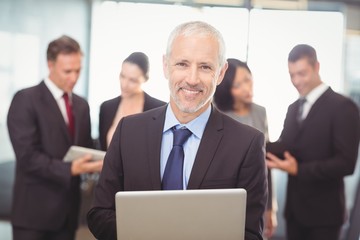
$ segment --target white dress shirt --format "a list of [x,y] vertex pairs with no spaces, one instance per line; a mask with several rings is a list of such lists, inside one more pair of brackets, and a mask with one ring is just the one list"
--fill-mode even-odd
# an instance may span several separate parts
[[329,87],[329,86],[324,83],[321,83],[320,85],[316,87],[305,96],[306,100],[306,102],[304,103],[302,115],[302,119],[305,119],[307,116],[310,110],[313,105],[317,100]]
[[[50,91],[57,103],[63,116],[66,123],[67,124],[69,123],[66,109],[65,102],[64,98],[63,97],[64,91],[58,88],[49,78],[45,78],[44,82],[47,87]],[[70,103],[72,100],[72,95],[70,92],[69,97]]]

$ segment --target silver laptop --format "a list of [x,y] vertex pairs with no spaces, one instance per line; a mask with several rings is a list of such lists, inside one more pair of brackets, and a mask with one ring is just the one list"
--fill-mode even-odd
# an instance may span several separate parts
[[115,197],[116,208],[117,240],[198,240],[202,239],[211,240],[217,240],[221,239],[232,240],[240,240],[244,239],[245,225],[246,201],[246,191],[243,189],[216,189],[210,190],[140,191],[118,192]]

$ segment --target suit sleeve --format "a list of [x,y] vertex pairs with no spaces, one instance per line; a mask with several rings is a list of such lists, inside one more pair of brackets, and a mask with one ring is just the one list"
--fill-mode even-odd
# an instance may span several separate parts
[[107,149],[106,138],[105,121],[105,108],[104,103],[100,105],[99,120],[99,141],[101,150],[106,151]]
[[103,167],[100,178],[95,190],[93,205],[87,216],[88,224],[90,230],[97,239],[104,240],[116,239],[116,226],[115,203],[115,195],[118,191],[122,191],[124,189],[123,184],[123,170],[121,160],[120,140],[121,128],[123,120],[121,120],[116,130],[112,141],[106,154]]
[[7,121],[9,134],[16,157],[17,161],[17,171],[21,171],[22,174],[26,176],[28,180],[43,181],[49,181],[66,187],[70,187],[71,175],[71,163],[65,163],[60,159],[56,159],[45,152],[44,151],[42,146],[41,131],[39,119],[39,114],[44,114],[36,109],[33,97],[27,91],[19,91],[14,97],[9,109]]
[[356,105],[348,100],[341,103],[337,108],[333,117],[333,119],[329,119],[332,123],[332,135],[331,144],[332,152],[329,156],[329,158],[322,161],[315,161],[299,164],[298,178],[304,181],[321,180],[328,180],[340,178],[353,173],[356,163],[358,153],[360,133],[360,125],[359,112]]
[[[276,195],[273,191],[273,185],[271,169],[269,167],[267,171],[268,189],[268,195],[267,210],[271,210],[276,211]],[[266,110],[264,107],[263,110],[264,128],[265,142],[269,142],[268,119],[267,121],[267,117]]]
[[254,138],[247,153],[245,162],[238,177],[238,187],[244,187],[247,192],[247,206],[246,215],[245,240],[262,239],[262,231],[264,224],[263,219],[263,215],[265,211],[268,196],[267,169],[265,163],[264,135],[259,133]]

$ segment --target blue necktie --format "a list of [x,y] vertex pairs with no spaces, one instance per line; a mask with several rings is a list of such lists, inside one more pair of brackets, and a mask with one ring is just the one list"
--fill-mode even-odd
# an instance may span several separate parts
[[162,182],[162,190],[183,190],[183,170],[184,154],[183,145],[186,141],[191,135],[191,131],[186,128],[176,129],[174,128],[172,129],[174,137],[173,143],[173,147],[170,153],[165,169]]

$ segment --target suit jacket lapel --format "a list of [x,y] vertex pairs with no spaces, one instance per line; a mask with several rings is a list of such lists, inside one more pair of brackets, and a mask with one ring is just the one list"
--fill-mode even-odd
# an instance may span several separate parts
[[327,97],[334,91],[329,87],[315,102],[311,108],[307,116],[304,120],[304,123],[311,121],[312,118],[318,114],[321,109],[321,105],[322,107],[324,103],[325,104]]
[[[72,109],[74,117],[74,120],[75,130],[73,142],[76,143],[78,138],[80,128],[79,124],[80,125],[83,123],[79,122],[79,119],[85,119],[81,116],[79,115],[83,113],[80,108],[79,110],[80,105],[79,105],[77,100],[78,100],[73,93],[72,104]],[[71,137],[66,125],[66,130],[68,134],[67,134],[70,140],[71,140]]]
[[148,148],[149,166],[150,166],[152,186],[153,190],[161,190],[161,183],[160,164],[160,160],[161,146],[165,116],[167,105],[165,105],[158,110],[154,112],[151,120],[149,121],[148,126],[147,139],[149,140]]
[[61,135],[62,135],[70,142],[72,141],[71,140],[69,132],[63,116],[57,103],[50,91],[46,86],[43,80],[40,84],[42,94],[40,98],[41,100],[42,107],[44,115],[45,115],[49,118],[54,119],[51,121],[55,121],[54,126],[60,126],[61,130]]
[[318,115],[320,111],[321,113],[321,105],[322,107],[324,103],[325,104],[327,97],[334,91],[330,88],[328,88],[314,103],[305,119],[303,121],[300,127],[299,128],[299,133],[301,133],[305,128],[306,130],[306,125],[308,125],[312,120],[312,118],[316,117],[317,113]]
[[193,167],[191,173],[187,189],[196,189],[200,187],[203,180],[206,174],[207,170],[211,163],[214,157],[223,135],[223,120],[221,115],[214,107],[213,109],[206,126],[198,149]]

